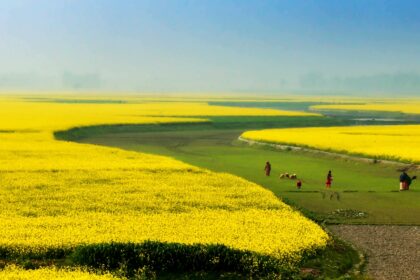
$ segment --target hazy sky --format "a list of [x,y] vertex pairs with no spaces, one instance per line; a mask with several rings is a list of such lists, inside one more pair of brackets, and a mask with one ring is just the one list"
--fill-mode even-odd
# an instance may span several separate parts
[[315,1],[305,0],[301,1],[225,0],[193,1],[63,0],[0,0],[0,88],[69,89],[75,88],[86,89],[152,91],[230,91],[279,92],[299,90],[312,91],[318,90],[420,92],[420,1],[379,1],[359,0]]

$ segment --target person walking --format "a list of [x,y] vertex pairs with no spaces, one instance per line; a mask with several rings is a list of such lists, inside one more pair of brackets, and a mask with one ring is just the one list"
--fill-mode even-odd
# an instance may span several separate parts
[[331,170],[330,169],[327,175],[326,184],[326,188],[329,188],[327,189],[331,188],[331,186],[333,178]]
[[266,176],[270,176],[271,169],[271,165],[269,161],[267,161],[264,169],[265,170],[265,174]]

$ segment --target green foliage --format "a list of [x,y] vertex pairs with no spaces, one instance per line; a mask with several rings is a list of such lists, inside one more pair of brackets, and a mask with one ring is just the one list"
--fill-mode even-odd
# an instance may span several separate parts
[[[301,266],[303,270],[308,270],[313,272],[306,274],[301,272],[301,277],[304,279],[338,279],[340,276],[345,277],[350,277],[352,276],[350,272],[353,269],[354,265],[360,262],[359,254],[354,249],[344,242],[335,238],[330,243],[325,250],[317,252],[317,253],[307,257]],[[342,278],[345,279],[353,279],[351,278]],[[353,272],[358,274],[358,271]]]
[[19,262],[29,259],[42,260],[60,259],[64,258],[72,252],[72,248],[48,248],[44,250],[37,252],[30,250],[25,250],[25,248],[16,248],[5,246],[0,246],[0,260],[16,260]]
[[247,276],[290,275],[296,273],[295,268],[290,266],[287,262],[282,262],[275,258],[258,254],[252,252],[237,250],[221,245],[208,245],[198,244],[188,245],[176,243],[168,243],[148,241],[140,244],[130,243],[113,243],[95,244],[77,247],[70,257],[74,264],[113,271],[121,271],[126,272],[128,276],[139,275],[150,275],[154,272],[182,272],[201,271],[234,272]]

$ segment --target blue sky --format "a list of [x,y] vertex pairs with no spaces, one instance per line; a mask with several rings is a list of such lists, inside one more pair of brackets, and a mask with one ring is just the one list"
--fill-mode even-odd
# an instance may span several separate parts
[[0,1],[0,88],[123,90],[135,91],[248,92],[340,91],[345,92],[420,92],[420,1],[350,1],[259,1],[233,1],[225,0],[199,1],[49,0],[24,0]]

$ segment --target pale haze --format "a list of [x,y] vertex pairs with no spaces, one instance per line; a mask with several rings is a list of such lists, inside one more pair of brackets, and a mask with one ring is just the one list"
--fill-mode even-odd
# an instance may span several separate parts
[[185,1],[57,0],[45,1],[16,0],[0,2],[0,90],[78,90],[156,92],[191,92],[332,93],[342,94],[377,93],[420,96],[420,1],[213,1]]

